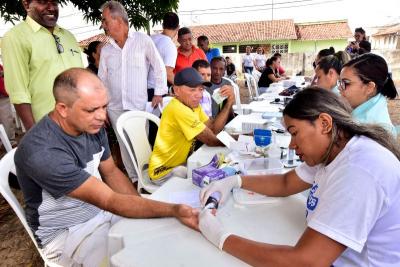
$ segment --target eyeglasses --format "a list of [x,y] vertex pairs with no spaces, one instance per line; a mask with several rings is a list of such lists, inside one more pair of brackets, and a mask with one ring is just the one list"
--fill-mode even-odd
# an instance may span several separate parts
[[53,35],[56,45],[57,50],[59,54],[60,54],[64,52],[64,48],[60,42],[60,37],[57,37],[59,36],[53,34]]
[[338,80],[337,83],[338,88],[340,91],[344,91],[348,88],[345,88],[350,85],[353,82],[346,80]]

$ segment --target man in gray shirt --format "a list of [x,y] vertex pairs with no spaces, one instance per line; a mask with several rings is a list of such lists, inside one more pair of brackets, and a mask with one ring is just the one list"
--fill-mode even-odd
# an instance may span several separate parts
[[[226,68],[226,62],[224,58],[220,56],[212,58],[210,65],[211,65],[211,81],[212,85],[205,90],[210,93],[211,97],[216,89],[220,88],[219,92],[221,96],[228,98],[235,98],[234,90],[230,81],[223,78]],[[212,116],[214,119],[222,109],[227,102],[226,98],[221,104],[217,104],[213,98],[212,103]],[[234,114],[231,106],[231,114],[228,119],[228,121],[233,118]],[[235,104],[235,101],[230,102]]]
[[173,216],[185,224],[194,227],[198,213],[189,206],[169,204],[142,198],[138,194],[129,179],[116,167],[112,158],[103,126],[106,119],[106,110],[108,102],[107,90],[97,76],[84,69],[74,68],[63,72],[55,79],[53,91],[56,102],[54,110],[37,123],[25,136],[15,154],[15,161],[18,179],[26,201],[26,217],[40,248],[49,259],[64,266],[77,264],[98,266],[107,254],[107,237],[109,228],[122,216],[136,218],[166,217]]

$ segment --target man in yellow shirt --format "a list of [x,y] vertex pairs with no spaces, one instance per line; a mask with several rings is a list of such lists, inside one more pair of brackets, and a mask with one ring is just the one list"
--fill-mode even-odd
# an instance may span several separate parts
[[174,86],[175,97],[165,108],[163,112],[154,147],[149,164],[149,175],[154,183],[160,184],[173,175],[186,177],[185,169],[181,165],[186,163],[187,158],[194,150],[195,141],[197,140],[209,146],[218,146],[223,144],[215,137],[224,127],[235,99],[233,95],[228,96],[227,103],[215,119],[210,119],[204,112],[199,104],[203,94],[204,86],[210,86],[211,84],[202,80],[202,78],[196,69],[190,67],[182,70],[175,75]]
[[58,1],[54,0],[41,1],[37,0],[23,0],[22,2],[27,14],[26,20],[16,26],[6,33],[2,41],[2,53],[4,65],[5,84],[11,101],[14,105],[17,112],[27,130],[31,127],[54,108],[55,102],[52,92],[53,83],[56,76],[63,71],[72,67],[83,67],[81,56],[81,51],[75,38],[70,32],[57,26],[58,14]]

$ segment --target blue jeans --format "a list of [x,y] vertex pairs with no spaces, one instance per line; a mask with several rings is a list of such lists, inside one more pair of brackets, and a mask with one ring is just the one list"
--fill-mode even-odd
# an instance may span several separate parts
[[254,67],[246,67],[245,65],[244,69],[245,73],[252,74],[253,68]]

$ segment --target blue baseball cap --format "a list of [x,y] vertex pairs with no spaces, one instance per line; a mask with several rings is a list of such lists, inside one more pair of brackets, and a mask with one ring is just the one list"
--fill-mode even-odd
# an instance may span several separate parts
[[177,73],[176,74],[174,80],[174,85],[180,86],[184,85],[193,88],[202,85],[209,87],[212,85],[210,82],[204,81],[199,73],[195,68],[189,67],[184,69],[183,69]]

